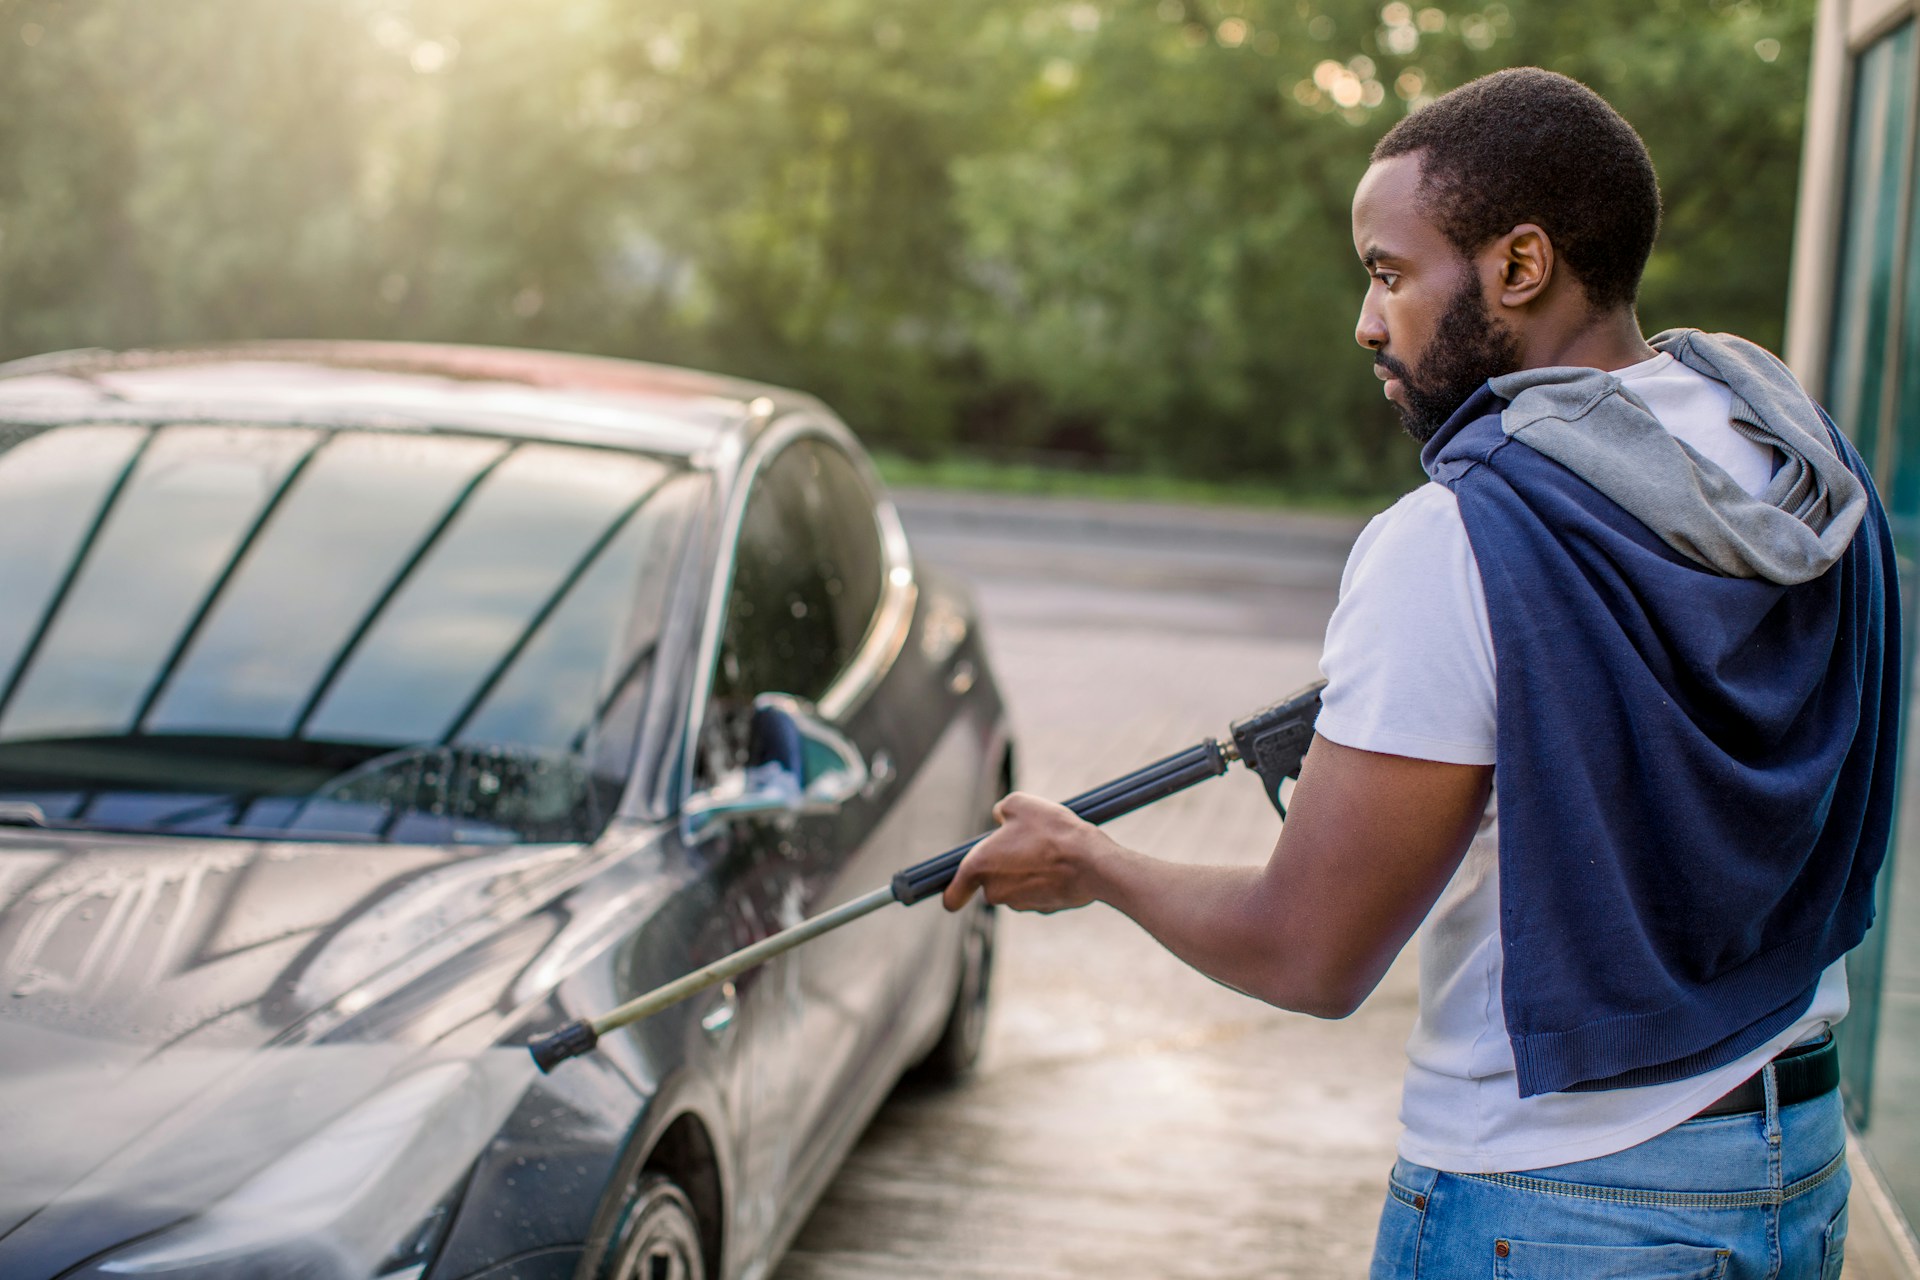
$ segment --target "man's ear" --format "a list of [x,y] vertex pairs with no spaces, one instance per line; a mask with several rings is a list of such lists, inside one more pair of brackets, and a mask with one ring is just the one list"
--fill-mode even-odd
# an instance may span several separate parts
[[1535,224],[1527,223],[1515,227],[1490,246],[1490,255],[1497,273],[1495,286],[1500,303],[1509,307],[1524,307],[1536,301],[1545,293],[1552,279],[1556,263],[1554,248],[1544,230]]

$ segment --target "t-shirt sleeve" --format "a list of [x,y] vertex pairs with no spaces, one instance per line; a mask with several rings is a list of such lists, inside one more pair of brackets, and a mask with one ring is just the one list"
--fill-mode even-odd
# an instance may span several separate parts
[[1340,600],[1330,620],[1320,669],[1328,681],[1316,729],[1329,740],[1357,749],[1449,763],[1480,765],[1495,764],[1495,660],[1481,579],[1454,494],[1443,486],[1431,483],[1403,499],[1369,525],[1355,545],[1343,575]]

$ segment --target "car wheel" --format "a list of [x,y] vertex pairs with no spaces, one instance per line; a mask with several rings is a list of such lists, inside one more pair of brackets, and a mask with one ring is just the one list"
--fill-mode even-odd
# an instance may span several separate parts
[[961,937],[961,961],[958,985],[941,1036],[921,1064],[920,1075],[933,1084],[956,1085],[971,1075],[978,1061],[984,1037],[991,982],[994,949],[995,917],[993,907],[977,900],[968,909]]
[[611,1280],[706,1280],[705,1261],[701,1246],[698,1222],[687,1195],[671,1180],[655,1174],[643,1175],[637,1186],[618,1241],[605,1274]]

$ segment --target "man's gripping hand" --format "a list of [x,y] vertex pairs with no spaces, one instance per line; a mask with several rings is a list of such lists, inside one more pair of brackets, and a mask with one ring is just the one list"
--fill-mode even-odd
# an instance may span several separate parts
[[992,813],[999,827],[967,853],[942,897],[948,911],[958,911],[978,889],[987,902],[1015,909],[1048,913],[1085,906],[1097,897],[1097,865],[1118,849],[1101,831],[1058,804],[1017,790],[999,801]]

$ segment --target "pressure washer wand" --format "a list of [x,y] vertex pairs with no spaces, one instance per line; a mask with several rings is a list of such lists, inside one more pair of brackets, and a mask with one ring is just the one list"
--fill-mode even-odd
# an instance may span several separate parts
[[[1064,802],[1066,807],[1089,823],[1100,825],[1223,773],[1237,759],[1260,775],[1270,802],[1285,816],[1278,792],[1282,780],[1297,776],[1311,738],[1324,681],[1317,681],[1278,703],[1233,723],[1227,744],[1211,738]],[[594,1049],[602,1035],[645,1018],[891,903],[911,905],[945,890],[968,852],[991,833],[983,833],[944,853],[896,873],[891,883],[739,950],[596,1017],[574,1022],[528,1045],[535,1063],[544,1074],[561,1062]]]

